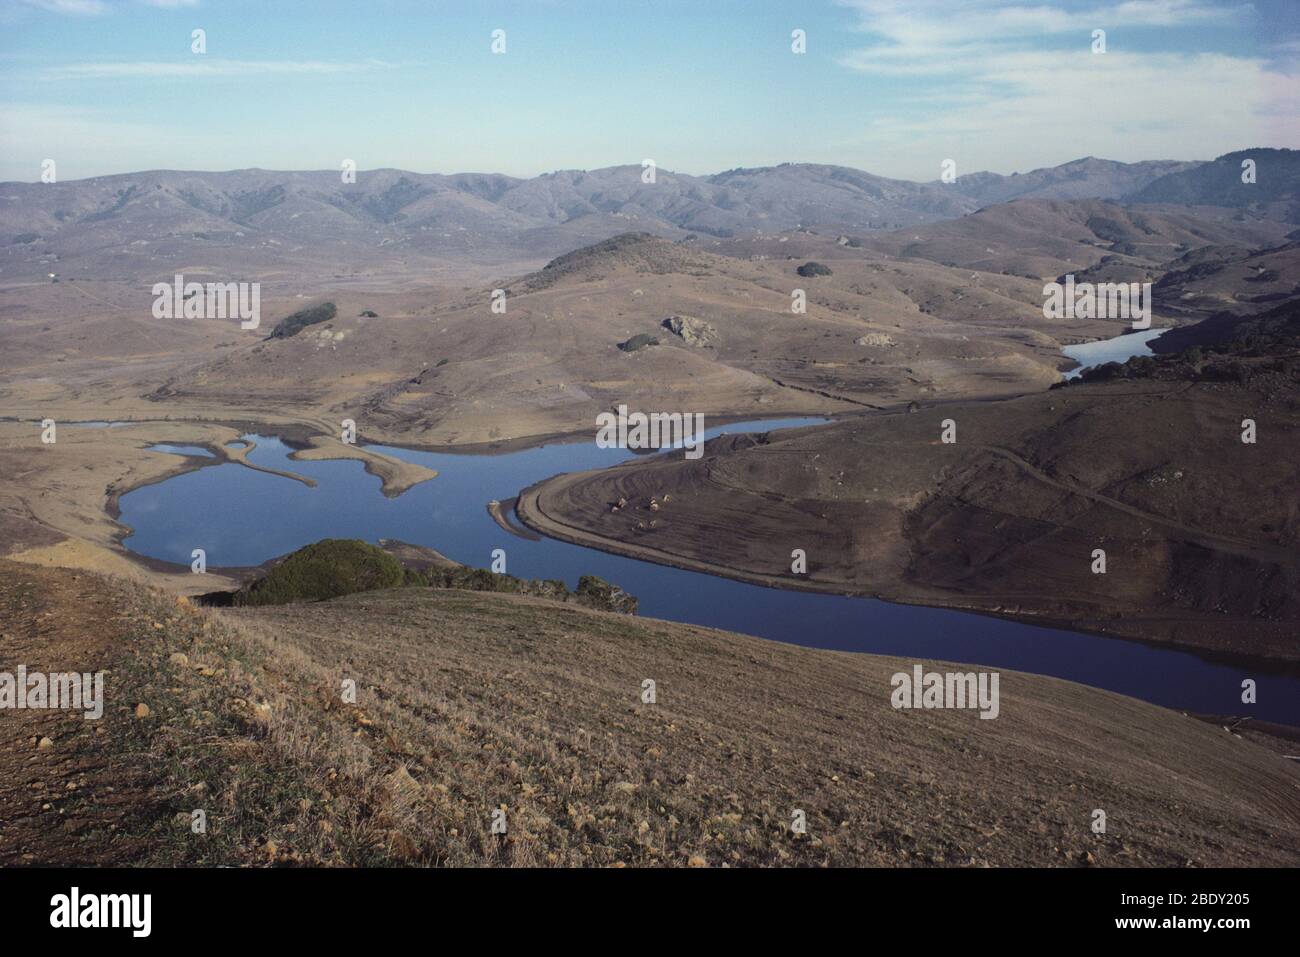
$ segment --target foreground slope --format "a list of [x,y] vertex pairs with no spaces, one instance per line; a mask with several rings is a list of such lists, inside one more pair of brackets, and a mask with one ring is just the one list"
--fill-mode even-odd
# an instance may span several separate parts
[[[1249,731],[1247,739],[1182,714],[1068,682],[1003,671],[999,717],[981,721],[974,711],[901,711],[890,708],[890,676],[913,661],[805,649],[717,631],[592,611],[530,597],[411,588],[353,595],[323,603],[237,610],[196,609],[161,592],[91,575],[0,562],[0,607],[7,658],[35,669],[108,670],[105,713],[99,722],[48,710],[0,714],[0,863],[682,865],[1294,865],[1300,862],[1300,769],[1276,753],[1288,745]],[[807,835],[790,833],[792,810],[806,812]],[[491,834],[492,810],[505,810],[506,835]],[[1089,830],[1095,809],[1107,812],[1106,835]],[[656,681],[656,704],[641,703],[645,679]],[[356,704],[340,701],[346,679],[356,681]],[[195,810],[206,812],[206,834],[194,833]]]

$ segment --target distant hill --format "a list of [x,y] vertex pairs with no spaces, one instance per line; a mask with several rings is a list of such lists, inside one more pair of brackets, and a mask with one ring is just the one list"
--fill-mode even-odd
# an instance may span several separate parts
[[[1055,167],[1007,176],[983,172],[960,177],[952,184],[907,182],[840,166],[795,163],[694,176],[659,169],[650,184],[639,165],[553,172],[525,180],[498,174],[431,174],[385,169],[359,172],[354,183],[344,183],[338,171],[285,172],[255,169],[220,172],[150,171],[51,184],[0,183],[0,276],[6,279],[87,278],[152,281],[182,267],[192,273],[255,279],[286,275],[352,281],[396,275],[479,280],[528,271],[566,252],[627,232],[644,232],[672,239],[725,238],[815,228],[851,234],[905,228],[955,219],[984,207],[1019,198],[1066,200],[1143,197],[1140,201],[1239,205],[1214,184],[1227,157],[1210,164],[1158,161],[1128,164],[1088,157]],[[1260,200],[1294,191],[1277,183],[1277,156],[1294,169],[1290,151],[1262,151]]]
[[[1220,206],[1266,211],[1275,218],[1291,221],[1300,220],[1300,150],[1256,148],[1226,154],[1209,163],[1165,175],[1128,195],[1128,201],[1140,203],[1171,203]],[[1253,159],[1255,166],[1255,183],[1243,183],[1243,163]]]
[[1059,166],[1037,169],[1024,174],[1016,173],[1007,176],[984,172],[958,177],[953,186],[956,191],[985,205],[1005,202],[1020,198],[1034,198],[1063,200],[1084,199],[1118,199],[1144,187],[1164,176],[1197,168],[1201,163],[1163,160],[1129,163],[1086,157]]

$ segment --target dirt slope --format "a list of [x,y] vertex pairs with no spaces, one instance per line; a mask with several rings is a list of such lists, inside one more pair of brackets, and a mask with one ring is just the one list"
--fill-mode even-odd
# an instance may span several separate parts
[[[1295,497],[1300,409],[1293,380],[1271,371],[1248,383],[1149,381],[1083,385],[996,403],[954,403],[907,414],[870,415],[768,437],[719,438],[694,462],[672,452],[604,470],[559,476],[521,494],[517,508],[525,523],[546,534],[644,558],[781,585],[874,595],[900,601],[965,608],[1072,624],[1089,630],[1264,657],[1296,659],[1295,629],[1300,613],[1300,516]],[[800,547],[808,554],[807,575],[792,573],[791,552]],[[1241,442],[1243,417],[1256,420],[1257,443]],[[1093,573],[1094,549],[1106,551],[1106,573]],[[941,441],[950,421],[956,442]]]
[[[106,714],[99,722],[35,711],[1,713],[4,801],[0,803],[0,861],[11,863],[718,865],[1294,865],[1300,862],[1300,770],[1269,747],[1175,712],[1059,680],[1003,672],[999,718],[980,721],[975,711],[892,709],[889,677],[912,661],[809,650],[722,632],[612,615],[520,596],[417,589],[361,594],[321,604],[238,611],[194,609],[161,592],[93,576],[0,562],[0,605],[7,662],[42,668],[109,668]],[[491,834],[492,810],[505,809],[506,835]],[[807,834],[790,833],[792,810],[806,812]],[[1095,808],[1107,812],[1106,835],[1089,830]],[[356,681],[356,704],[339,700],[344,678]],[[656,703],[640,699],[646,678],[656,681]],[[206,834],[193,833],[194,810],[206,811]]]

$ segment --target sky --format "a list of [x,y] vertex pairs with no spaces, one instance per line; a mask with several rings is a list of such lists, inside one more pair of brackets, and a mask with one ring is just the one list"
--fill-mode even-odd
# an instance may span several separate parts
[[[944,159],[954,160],[957,173],[1025,171],[1089,155],[1118,160],[1205,159],[1251,146],[1300,147],[1300,0],[1029,0],[1017,4],[976,0],[524,0],[0,0],[0,180],[37,181],[45,158],[55,159],[60,181],[150,169],[337,169],[349,158],[362,170],[389,167],[425,172],[497,172],[526,177],[549,171],[654,162],[661,168],[697,175],[788,162],[833,163],[918,182],[938,179]],[[205,32],[206,53],[191,51],[195,29]],[[792,51],[794,30],[805,32],[806,53]],[[1105,53],[1093,52],[1095,30],[1105,30]],[[495,30],[504,31],[505,53],[492,52]]]

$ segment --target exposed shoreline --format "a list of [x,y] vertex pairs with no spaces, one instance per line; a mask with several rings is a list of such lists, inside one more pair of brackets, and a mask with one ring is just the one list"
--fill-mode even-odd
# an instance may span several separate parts
[[1158,650],[1184,652],[1210,663],[1248,666],[1264,673],[1287,676],[1300,676],[1300,661],[1233,653],[1198,645],[1161,640],[1123,632],[1103,630],[1056,617],[1028,612],[991,611],[986,607],[962,603],[940,593],[921,599],[897,593],[857,590],[845,585],[800,578],[766,575],[598,535],[568,524],[546,512],[538,500],[543,487],[553,491],[603,470],[567,473],[536,483],[521,492],[516,501],[515,515],[523,525],[550,538],[620,556],[693,572],[702,573],[769,588],[877,600],[896,605],[944,609],[1139,644]]

